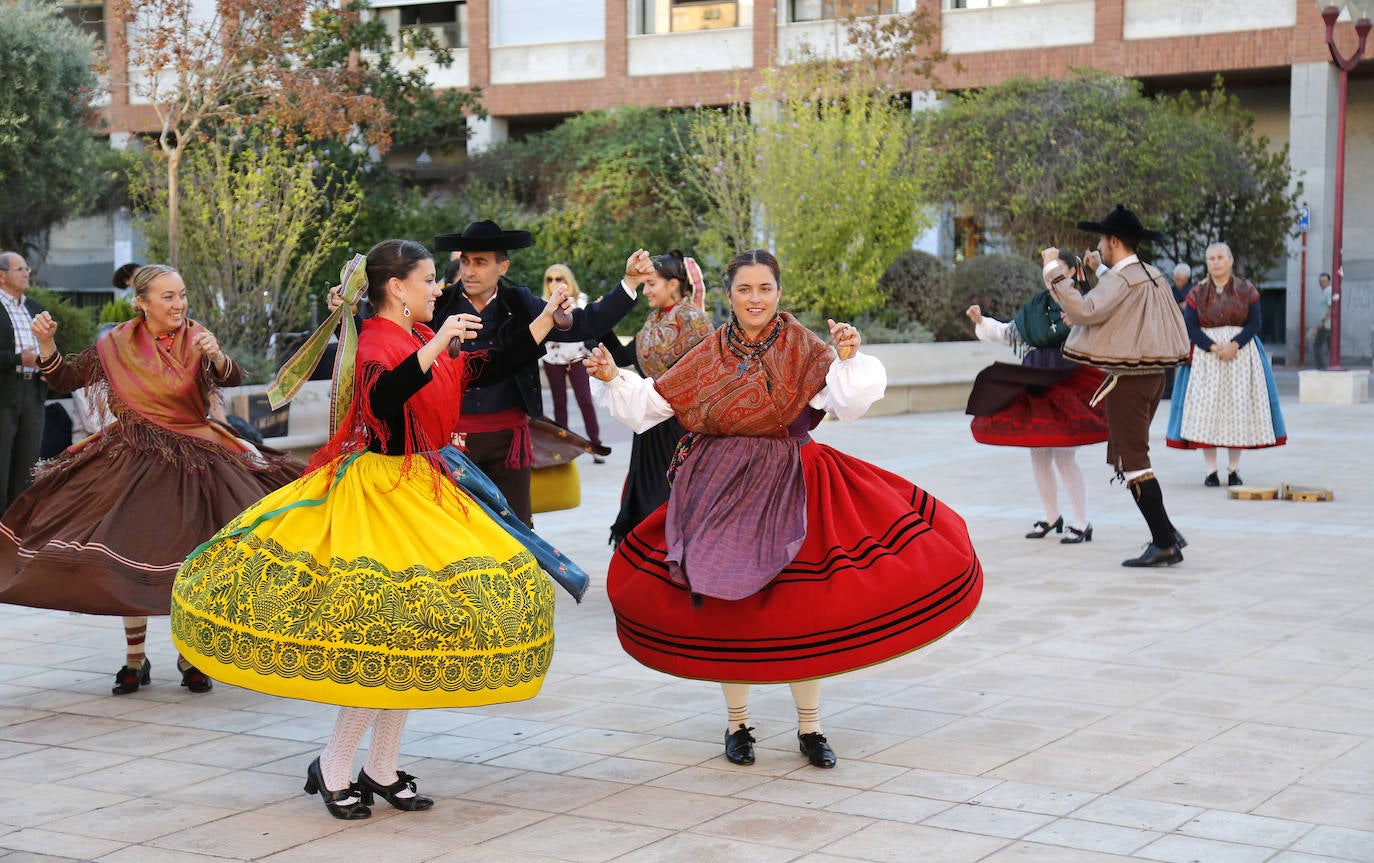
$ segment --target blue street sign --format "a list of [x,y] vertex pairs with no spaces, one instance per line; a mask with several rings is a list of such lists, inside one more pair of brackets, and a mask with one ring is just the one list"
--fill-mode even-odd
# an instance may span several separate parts
[[1298,227],[1299,231],[1305,232],[1310,230],[1310,211],[1309,207],[1304,205],[1299,209]]

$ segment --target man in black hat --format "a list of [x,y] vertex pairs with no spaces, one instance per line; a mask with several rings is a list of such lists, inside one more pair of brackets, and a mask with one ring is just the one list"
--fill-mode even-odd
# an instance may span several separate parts
[[1186,360],[1190,345],[1181,313],[1168,282],[1156,268],[1140,261],[1136,252],[1141,241],[1166,239],[1161,234],[1145,229],[1136,214],[1120,205],[1099,222],[1077,222],[1078,229],[1098,234],[1097,249],[1103,264],[1097,286],[1081,295],[1059,260],[1059,250],[1052,248],[1042,252],[1047,282],[1072,328],[1063,350],[1065,358],[1104,369],[1109,375],[1093,402],[1104,400],[1109,428],[1108,461],[1125,481],[1151,532],[1151,542],[1140,556],[1122,562],[1124,566],[1141,567],[1181,563],[1184,540],[1167,515],[1159,483],[1150,467],[1149,429],[1165,387],[1165,370]]
[[[482,350],[509,345],[517,328],[526,328],[543,310],[546,303],[526,287],[513,284],[504,276],[509,268],[508,252],[533,245],[528,231],[504,231],[494,222],[487,220],[472,223],[461,233],[435,236],[435,250],[460,252],[461,269],[458,283],[444,291],[435,305],[432,327],[438,328],[448,316],[458,313],[477,314],[483,324],[475,339],[463,342],[462,350]],[[459,431],[465,438],[467,454],[496,484],[521,520],[533,526],[530,490],[532,456],[528,418],[544,415],[537,360],[532,360],[512,377],[488,386],[471,387],[464,393]],[[626,280],[616,289],[582,309],[571,308],[572,327],[552,330],[549,340],[579,342],[610,332],[636,303],[639,278],[633,278],[628,263]],[[640,249],[631,260],[643,257],[647,263],[647,254]]]

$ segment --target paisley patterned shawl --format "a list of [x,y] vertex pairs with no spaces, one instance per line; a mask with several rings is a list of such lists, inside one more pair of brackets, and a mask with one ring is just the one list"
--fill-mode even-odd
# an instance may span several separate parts
[[1196,285],[1189,294],[1186,303],[1196,309],[1200,327],[1205,328],[1228,326],[1243,327],[1247,321],[1250,305],[1259,300],[1258,290],[1247,281],[1232,274],[1230,283],[1219,292],[1210,275]]
[[690,350],[711,334],[711,325],[704,313],[688,302],[680,302],[670,307],[652,311],[636,337],[636,356],[640,367],[648,377],[658,379]]
[[799,416],[808,401],[824,387],[826,375],[836,356],[826,344],[787,313],[779,313],[784,327],[776,342],[759,358],[752,360],[741,376],[739,369],[740,359],[729,349],[726,338],[727,326],[718,327],[712,336],[698,344],[660,378],[655,379],[655,388],[671,405],[683,429],[701,434],[764,437],[788,437],[790,424]]
[[160,348],[143,317],[121,323],[96,344],[96,351],[110,390],[130,410],[146,421],[163,429],[238,453],[246,450],[231,433],[207,420],[209,383],[205,371],[207,359],[191,342],[205,328],[190,320],[172,334],[171,349]]

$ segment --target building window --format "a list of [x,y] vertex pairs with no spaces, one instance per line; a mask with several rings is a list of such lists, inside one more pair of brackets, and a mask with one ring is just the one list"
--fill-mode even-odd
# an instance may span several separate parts
[[388,31],[396,38],[403,31],[419,27],[428,28],[433,35],[436,44],[441,48],[458,49],[467,47],[468,37],[467,10],[466,2],[443,2],[373,7],[373,13],[386,23]]
[[790,0],[790,21],[797,22],[838,19],[886,14],[894,14],[897,10],[897,0]]
[[735,27],[739,26],[740,4],[737,0],[640,0],[640,33],[647,34],[694,31]]
[[63,3],[62,8],[64,16],[81,30],[93,36],[100,44],[104,44],[106,36],[103,2],[98,0],[91,2]]
[[467,47],[467,10],[466,3],[447,2],[405,6],[399,7],[400,19],[399,24],[402,29],[417,27],[427,27],[434,34],[436,42],[440,47],[454,49]]
[[943,6],[944,10],[968,9],[981,9],[1034,4],[1039,4],[1043,0],[943,0]]

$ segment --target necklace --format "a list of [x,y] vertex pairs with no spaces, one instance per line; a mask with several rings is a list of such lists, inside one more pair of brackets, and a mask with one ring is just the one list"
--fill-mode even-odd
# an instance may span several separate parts
[[172,351],[176,333],[177,332],[173,331],[165,334],[154,336],[155,343],[159,346],[164,348],[168,352]]
[[736,379],[742,378],[749,365],[750,361],[759,358],[775,343],[781,332],[782,320],[775,317],[772,331],[759,342],[750,342],[746,340],[737,320],[733,316],[727,329],[727,345],[730,351],[741,360],[737,365]]

